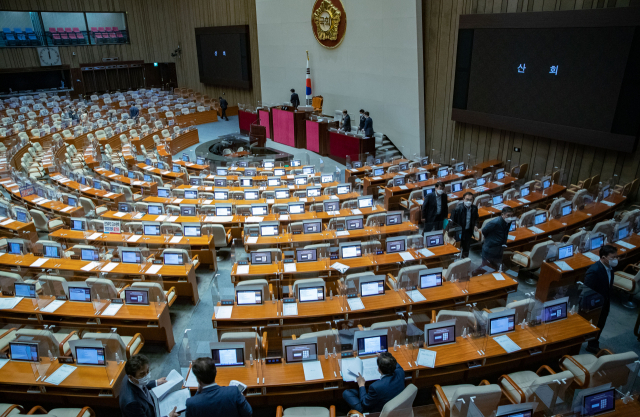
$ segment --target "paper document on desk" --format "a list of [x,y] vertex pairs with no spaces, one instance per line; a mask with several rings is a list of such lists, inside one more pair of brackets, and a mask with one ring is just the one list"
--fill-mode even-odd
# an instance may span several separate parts
[[175,236],[171,238],[170,243],[175,244],[180,243],[182,239],[182,236]]
[[62,365],[45,380],[45,382],[55,385],[58,385],[64,381],[72,372],[76,370],[75,366],[65,364]]
[[298,314],[297,303],[283,303],[283,316],[297,316]]
[[365,307],[361,299],[362,298],[348,298],[347,301],[349,305],[350,310],[352,311],[365,309]]
[[112,192],[109,192],[105,194],[104,197],[110,197],[116,194]]
[[495,337],[494,339],[507,353],[511,353],[522,349],[507,336],[509,335],[503,335],[501,336]]
[[350,268],[349,267],[349,266],[337,262],[333,264],[332,263],[331,268],[338,270],[341,273],[343,273]]
[[338,216],[340,215],[340,211],[330,211],[326,213],[330,216]]
[[355,382],[359,373],[367,381],[379,380],[382,375],[378,372],[377,357],[367,359],[353,358],[343,359],[341,362],[341,370],[344,382]]
[[174,391],[167,395],[164,400],[159,402],[160,416],[168,416],[171,411],[175,408],[178,413],[186,410],[186,401],[191,397],[189,388],[185,388],[183,389]]
[[71,206],[67,206],[69,207],[64,207],[66,208],[60,210],[63,212],[67,212],[73,209],[75,207]]
[[379,180],[382,180],[382,177],[378,176],[376,176],[371,179],[373,180],[377,180],[375,181]]
[[100,314],[103,316],[115,316],[120,309],[122,308],[123,304],[111,304]]
[[111,262],[106,265],[106,266],[101,269],[101,272],[109,272],[113,270],[114,268],[118,266],[118,263],[112,262]]
[[239,381],[235,380],[231,380],[229,383],[229,386],[236,386],[240,392],[240,393],[244,392],[247,387],[248,386]]
[[41,312],[52,313],[56,311],[59,307],[63,305],[66,301],[62,300],[55,300],[47,305],[46,307],[40,310]]
[[620,240],[619,240],[615,242],[614,243],[627,249],[634,249],[636,246],[624,241]]
[[353,216],[354,215],[358,215],[362,214],[361,210],[357,209],[353,209],[351,211]]
[[599,202],[601,202],[601,203],[605,204],[610,207],[613,206],[615,206],[615,203],[603,200]]
[[41,266],[49,260],[49,258],[40,258],[38,259],[29,266],[33,267],[36,267]]
[[138,213],[133,216],[133,219],[139,219],[143,218],[145,214],[143,213]]
[[146,272],[145,270],[145,274],[155,274],[161,269],[163,265],[152,265]]
[[508,235],[508,240],[511,241],[516,239],[516,236],[510,235]]
[[233,220],[233,216],[207,216],[204,220],[208,222],[219,223],[227,223],[232,221]]
[[398,187],[402,190],[406,190],[409,188],[405,185],[401,185]]
[[249,265],[238,265],[236,270],[236,274],[248,274],[249,272]]
[[167,375],[166,379],[166,383],[155,387],[151,391],[160,402],[168,395],[172,392],[179,390],[183,384],[184,380],[180,373],[175,370],[171,370],[171,372]]
[[492,182],[497,186],[504,186],[504,183],[496,181]]
[[305,197],[301,197],[300,199],[299,197],[299,202],[305,202],[305,203],[307,202],[307,198]]
[[591,252],[586,252],[582,254],[591,260],[595,262],[599,261],[599,256]]
[[226,319],[231,318],[233,306],[219,306],[215,308],[214,314],[216,319]]
[[324,377],[320,361],[317,360],[313,361],[303,361],[303,368],[305,377],[305,381],[309,381],[323,379]]
[[338,199],[340,198],[336,195],[332,195],[328,198],[331,199]]
[[90,263],[82,267],[81,269],[85,271],[90,271],[97,267],[101,265],[101,263],[99,262],[90,262]]
[[430,257],[435,256],[435,254],[429,250],[425,248],[418,250],[418,254],[419,253],[425,257]]
[[190,369],[189,374],[185,383],[185,387],[189,388],[193,388],[198,387],[198,383],[194,373]]
[[533,227],[529,227],[528,229],[533,232],[537,234],[539,234],[546,233],[541,229],[538,228],[534,226]]
[[7,309],[12,309],[16,307],[20,302],[23,298],[24,297],[12,297],[10,298],[0,298],[0,310]]
[[403,261],[415,260],[413,259],[415,259],[411,253],[404,251],[406,252],[401,252],[398,254],[402,257]]
[[336,236],[340,237],[341,236],[348,236],[350,234],[349,231],[337,231],[336,234]]
[[437,352],[424,349],[419,349],[419,353],[416,362],[418,366],[423,366],[431,368],[435,368],[436,354]]
[[518,202],[519,201],[524,204],[529,204],[530,202],[530,201],[524,198],[518,198]]
[[423,295],[419,290],[411,290],[413,291],[408,291],[407,294],[409,297],[413,302],[417,302],[426,301],[426,299]]
[[157,222],[161,222],[165,220],[166,220],[167,216],[165,215],[160,215],[154,220]]
[[126,240],[129,242],[135,242],[139,240],[142,236],[140,235],[132,235]]
[[563,261],[556,261],[555,264],[563,271],[569,271],[573,270],[573,268]]
[[178,204],[182,202],[183,200],[182,198],[178,198],[173,200],[173,204]]
[[167,220],[167,222],[172,223],[177,221],[178,217],[179,216],[170,216]]
[[289,220],[289,215],[280,215],[279,218],[280,221],[285,221]]
[[113,173],[115,174],[112,174],[108,176],[109,178],[113,178],[117,176],[117,174]]
[[88,239],[90,240],[94,240],[100,238],[102,235],[102,233],[97,232],[99,233],[94,233],[91,235],[90,235]]
[[247,244],[253,244],[257,243],[258,239],[259,238],[255,236],[251,237],[251,236],[247,238]]
[[297,271],[296,264],[294,263],[285,263],[284,266],[284,272],[289,273],[295,272]]
[[9,219],[7,220],[6,220],[0,223],[0,225],[5,226],[15,221],[14,219]]
[[504,276],[499,272],[495,272],[497,273],[493,273],[493,275],[495,279],[500,281],[505,280]]
[[267,204],[273,204],[275,203],[275,199],[267,199]]
[[213,200],[204,200],[202,204],[205,205],[209,205],[213,203]]
[[256,216],[250,216],[245,219],[245,223],[258,223],[263,221],[264,217]]
[[119,218],[123,217],[128,213],[122,212],[116,212],[115,214],[114,212],[114,217],[118,217]]

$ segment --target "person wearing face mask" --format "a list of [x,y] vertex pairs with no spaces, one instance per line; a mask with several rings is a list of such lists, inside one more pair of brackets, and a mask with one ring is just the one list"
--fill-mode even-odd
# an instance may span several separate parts
[[482,253],[483,265],[489,265],[498,270],[502,263],[503,251],[508,241],[508,234],[511,223],[516,221],[513,208],[507,206],[502,209],[501,216],[485,222],[482,228],[482,233],[484,237],[484,241],[482,249]]
[[150,379],[149,361],[147,357],[143,355],[135,355],[128,360],[125,364],[125,372],[127,376],[122,384],[119,399],[119,404],[121,411],[123,417],[178,417],[180,414],[176,412],[176,407],[170,412],[168,416],[160,416],[159,404],[155,396],[150,390],[167,382],[165,377],[154,381]]
[[462,257],[468,257],[470,248],[471,240],[474,230],[478,230],[477,226],[478,216],[478,207],[472,203],[474,198],[472,192],[466,192],[464,195],[462,204],[458,204],[454,210],[451,220],[456,224],[462,228],[461,246],[462,252]]
[[360,109],[359,114],[360,112],[360,117],[359,126],[357,130],[358,131],[364,131],[364,127],[366,119],[365,113],[364,109]]
[[591,353],[596,354],[599,352],[599,338],[604,328],[610,309],[610,296],[613,286],[613,279],[614,275],[613,270],[618,264],[618,259],[617,248],[611,245],[605,245],[600,248],[599,252],[600,260],[589,267],[585,275],[584,284],[588,287],[602,296],[604,300],[597,325],[601,332],[594,338],[589,341],[586,350]]
[[445,192],[445,185],[441,182],[437,182],[435,186],[435,191],[427,196],[427,197],[424,201],[422,208],[422,215],[424,223],[424,231],[429,232],[433,230],[441,230],[443,227],[443,220],[448,219],[448,197]]

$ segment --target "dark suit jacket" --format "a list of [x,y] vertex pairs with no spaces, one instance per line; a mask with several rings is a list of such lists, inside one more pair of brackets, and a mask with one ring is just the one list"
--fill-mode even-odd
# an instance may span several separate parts
[[364,115],[360,115],[359,128],[361,130],[363,130],[364,129],[366,117]]
[[186,415],[190,417],[250,417],[252,414],[252,409],[246,399],[235,386],[230,386],[226,387],[215,385],[206,388],[186,401]]
[[359,397],[364,412],[380,412],[386,403],[401,393],[405,387],[404,381],[405,373],[401,366],[398,364],[393,374],[388,376],[384,376],[379,380],[374,382],[370,385],[368,390],[364,387],[359,387]]
[[[130,382],[128,377],[126,375],[121,388],[119,399],[119,404],[121,411],[123,417],[161,417],[155,415],[155,409],[153,404],[148,401],[141,389]],[[156,381],[152,381],[146,386],[149,390],[156,387]]]
[[221,109],[227,109],[228,105],[228,103],[224,98],[220,100],[220,105]]
[[290,101],[293,107],[297,107],[301,104],[300,103],[299,97],[297,93],[292,93],[291,96]]
[[[437,221],[446,219],[448,216],[448,207],[447,194],[443,193],[442,195],[438,196],[435,191],[428,195],[423,204],[422,209],[422,213],[423,219],[425,223],[431,223]],[[441,211],[440,215],[437,215],[437,197],[441,198]]]
[[482,229],[482,233],[484,237],[483,251],[492,255],[500,255],[503,251],[502,245],[507,244],[508,238],[508,234],[510,225],[501,216],[486,222],[485,222]]
[[364,128],[365,136],[368,137],[372,137],[374,134],[373,126],[371,117],[367,117],[364,124]]
[[346,132],[350,132],[351,130],[351,124],[350,117],[348,114],[344,116],[343,121],[343,130]]
[[462,230],[466,230],[467,210],[471,211],[470,226],[471,231],[477,225],[478,217],[478,207],[472,204],[469,209],[463,203],[459,203],[456,207],[452,215],[451,220],[459,226],[462,227]]
[[612,288],[612,284],[613,280],[610,281],[606,269],[600,260],[589,267],[585,275],[584,284],[604,297],[604,305],[608,304],[610,301],[610,295]]
[[130,117],[133,118],[138,116],[139,114],[139,109],[136,107],[132,106],[130,109]]

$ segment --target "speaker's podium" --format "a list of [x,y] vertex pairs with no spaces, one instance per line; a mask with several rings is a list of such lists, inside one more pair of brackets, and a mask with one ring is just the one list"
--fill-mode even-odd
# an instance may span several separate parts
[[244,109],[239,109],[238,112],[239,129],[241,133],[246,134],[250,133],[250,126],[258,120],[258,115],[257,111],[252,111]]
[[306,116],[306,112],[302,111],[296,111],[292,106],[280,106],[271,108],[271,112],[273,140],[278,143],[293,147],[302,149],[306,148],[306,128],[305,124]]
[[266,127],[258,124],[254,123],[250,125],[250,131],[249,135],[250,141],[250,146],[265,147],[266,143]]
[[329,128],[338,128],[339,122],[335,121],[331,118],[327,117],[323,117],[311,116],[310,120],[306,120],[306,149],[317,153],[324,156],[329,155]]
[[353,134],[348,134],[341,131],[335,131],[335,129],[329,129],[329,156],[334,160],[343,164],[346,162],[347,156],[349,156],[352,161],[359,160],[361,155],[368,153],[371,155],[375,155],[375,137],[366,138]]

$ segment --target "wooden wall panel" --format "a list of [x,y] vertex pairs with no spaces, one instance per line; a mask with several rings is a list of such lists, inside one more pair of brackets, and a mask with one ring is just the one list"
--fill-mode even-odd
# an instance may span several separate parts
[[[255,0],[98,0],[1,0],[0,10],[33,11],[111,11],[127,12],[128,27],[131,43],[124,45],[82,46],[60,47],[62,62],[76,69],[80,64],[100,62],[104,57],[119,57],[121,61],[142,60],[149,62],[175,62],[179,86],[190,88],[216,98],[223,93],[231,106],[237,103],[257,104],[261,95]],[[253,83],[253,88],[248,90],[207,86],[199,82],[194,28],[200,26],[250,25],[251,60]],[[40,65],[35,48],[0,48],[0,68],[12,68],[35,67]],[[180,45],[182,52],[181,58],[174,58],[170,55]]]
[[[600,173],[602,179],[614,177],[618,183],[626,183],[640,176],[640,145],[634,153],[609,151],[597,148],[577,145],[566,142],[497,129],[451,121],[452,100],[459,16],[463,14],[518,13],[533,11],[549,11],[586,9],[612,7],[640,7],[640,0],[423,0],[423,4],[426,134],[426,149],[439,151],[441,161],[447,162],[454,158],[458,160],[467,160],[469,154],[478,161],[497,158],[516,164],[529,163],[528,177],[533,179],[536,174],[543,175],[557,169],[563,169],[565,181],[572,183]],[[514,147],[520,148],[521,152],[514,152]]]

